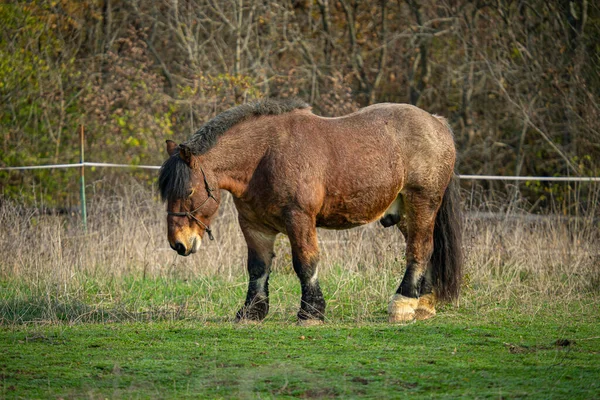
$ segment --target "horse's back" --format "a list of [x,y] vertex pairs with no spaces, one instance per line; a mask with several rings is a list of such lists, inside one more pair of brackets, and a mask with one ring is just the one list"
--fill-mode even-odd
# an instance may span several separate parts
[[445,118],[433,115],[417,107],[406,104],[382,103],[367,107],[347,116],[323,120],[324,126],[320,129],[327,138],[325,146],[329,151],[331,163],[341,167],[340,170],[355,171],[361,168],[376,170],[380,174],[389,174],[402,177],[401,186],[415,184],[426,179],[444,179],[453,170],[455,158],[454,138]]
[[278,122],[278,128],[270,131],[277,135],[272,140],[271,149],[259,167],[263,181],[257,188],[257,193],[273,193],[269,203],[297,207],[315,213],[318,225],[333,228],[344,228],[364,224],[380,218],[401,191],[412,188],[422,189],[430,182],[444,181],[442,161],[451,153],[451,166],[447,167],[451,172],[454,161],[454,151],[452,135],[443,121],[414,106],[399,104],[384,103],[367,107],[347,116],[332,118],[319,117],[306,110],[300,110],[288,114],[287,118]]
[[453,134],[445,118],[431,114],[415,106],[407,104],[383,103],[367,107],[348,117],[350,121],[361,120],[370,127],[366,130],[371,138],[376,138],[386,142],[385,147],[379,154],[384,158],[388,158],[391,163],[397,163],[396,172],[403,174],[402,188],[407,189],[415,188],[419,190],[429,188],[433,191],[437,191],[440,187],[445,187],[453,171],[456,154]]
[[285,182],[279,181],[299,202],[319,209],[318,224],[327,227],[348,227],[367,223],[380,217],[404,188],[421,188],[428,181],[442,181],[444,177],[438,178],[439,163],[447,155],[448,147],[453,147],[452,135],[443,121],[420,109],[410,105],[385,103],[367,107],[347,116],[332,118],[319,117],[307,112],[297,112],[288,122],[289,131],[279,145],[276,162],[280,171],[286,171]]
[[400,153],[404,161],[406,172],[405,190],[415,189],[436,192],[445,188],[453,173],[456,155],[453,134],[445,118],[430,114],[416,107],[405,105],[401,113],[402,117],[397,119],[398,123],[396,133],[404,139],[404,145]]

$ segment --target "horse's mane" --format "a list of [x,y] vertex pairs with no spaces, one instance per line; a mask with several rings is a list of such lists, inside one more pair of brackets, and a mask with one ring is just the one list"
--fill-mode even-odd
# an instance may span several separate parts
[[163,201],[171,199],[181,199],[187,197],[187,192],[190,188],[191,174],[191,168],[180,158],[178,153],[176,152],[165,161],[161,167],[159,174],[158,185],[161,197]]
[[[266,99],[237,106],[221,113],[206,123],[195,133],[185,143],[195,155],[203,154],[215,146],[219,137],[234,126],[252,117],[268,115],[280,115],[298,109],[308,108],[309,104],[297,99]],[[184,198],[189,190],[191,175],[190,167],[180,158],[177,152],[165,161],[160,170],[158,185],[162,200]]]
[[199,128],[185,144],[190,148],[193,154],[204,154],[214,146],[220,136],[237,124],[251,117],[255,117],[267,115],[280,115],[298,109],[304,109],[310,106],[303,101],[298,99],[265,99],[249,103],[240,105],[223,112],[219,114]]

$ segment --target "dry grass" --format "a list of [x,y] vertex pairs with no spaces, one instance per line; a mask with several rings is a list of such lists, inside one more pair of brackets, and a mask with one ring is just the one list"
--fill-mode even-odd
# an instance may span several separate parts
[[[3,201],[0,206],[0,280],[2,287],[3,315],[15,304],[16,298],[29,299],[39,297],[47,304],[45,318],[53,320],[62,305],[82,308],[81,314],[99,310],[103,304],[119,308],[121,298],[132,294],[136,281],[159,279],[163,282],[153,289],[159,292],[170,281],[194,281],[194,285],[204,287],[196,295],[192,289],[176,301],[173,297],[163,296],[165,302],[147,300],[149,289],[141,290],[138,301],[122,307],[123,316],[152,306],[155,314],[165,311],[209,318],[230,312],[231,304],[242,303],[245,286],[245,243],[237,225],[235,208],[230,198],[226,197],[214,226],[215,242],[206,241],[201,252],[186,258],[177,256],[167,244],[164,207],[151,190],[131,182],[122,186],[118,195],[95,197],[88,205],[89,221],[88,234],[83,233],[79,217],[40,215],[13,202]],[[461,305],[467,307],[485,304],[512,303],[520,307],[539,308],[542,304],[560,299],[568,305],[586,295],[597,298],[600,293],[600,271],[599,237],[595,207],[584,216],[572,219],[562,219],[555,216],[534,217],[519,210],[515,202],[496,201],[468,202],[468,217],[465,226],[466,276]],[[328,314],[347,316],[354,320],[368,320],[375,310],[383,314],[388,300],[400,281],[404,266],[404,241],[395,228],[384,229],[377,223],[347,231],[320,231],[321,261],[320,274],[328,305]],[[277,240],[272,287],[272,312],[293,316],[299,299],[287,238],[283,235]],[[474,198],[473,193],[465,193],[465,198]],[[3,321],[15,319],[2,316]]]
[[[501,301],[515,299],[524,304],[540,303],[560,299],[565,302],[592,293],[597,296],[600,292],[600,232],[598,225],[600,208],[598,201],[599,191],[597,187],[591,191],[584,212],[575,217],[559,213],[531,214],[525,211],[532,207],[519,198],[508,201],[502,198],[480,201],[478,208],[470,204],[465,235],[468,275],[467,284],[478,291]],[[572,208],[581,206],[575,196],[572,200]],[[466,193],[465,198],[473,197],[471,193]]]

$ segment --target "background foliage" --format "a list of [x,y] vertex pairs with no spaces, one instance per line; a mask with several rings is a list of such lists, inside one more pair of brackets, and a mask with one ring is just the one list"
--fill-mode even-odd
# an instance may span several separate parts
[[[1,124],[0,165],[9,166],[78,161],[78,124],[86,126],[88,160],[103,162],[159,164],[164,159],[163,139],[184,140],[209,118],[237,104],[257,98],[298,96],[312,104],[316,113],[327,116],[341,115],[375,102],[407,102],[447,117],[454,129],[460,156],[460,173],[520,175],[594,175],[599,173],[600,135],[597,124],[600,114],[600,6],[587,0],[523,1],[410,0],[362,2],[357,0],[290,0],[283,2],[251,0],[144,1],[98,0],[36,0],[27,2],[5,1],[0,7],[0,118]],[[76,202],[76,170],[0,173],[0,189],[6,194],[57,206]],[[520,187],[532,202],[549,197],[569,197],[570,186],[524,185]],[[110,188],[111,175],[104,172],[96,188]],[[141,177],[151,180],[152,176],[141,172]]]

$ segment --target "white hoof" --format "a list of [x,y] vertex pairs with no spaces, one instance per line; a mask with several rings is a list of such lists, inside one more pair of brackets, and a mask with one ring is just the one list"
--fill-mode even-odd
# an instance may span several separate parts
[[432,293],[425,295],[421,296],[419,299],[418,305],[416,309],[415,318],[418,320],[423,320],[431,318],[436,315],[435,305],[436,303],[436,296]]
[[399,294],[395,294],[388,306],[389,322],[392,323],[406,323],[414,321],[415,317],[415,310],[418,304],[418,298],[410,298]]

